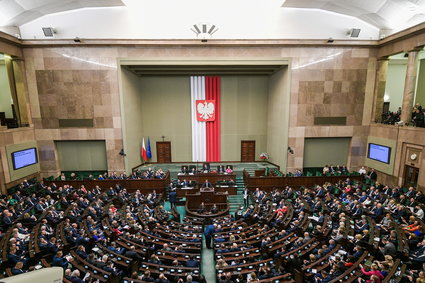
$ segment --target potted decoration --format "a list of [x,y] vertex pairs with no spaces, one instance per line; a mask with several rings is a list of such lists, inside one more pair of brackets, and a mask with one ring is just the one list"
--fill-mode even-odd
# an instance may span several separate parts
[[264,161],[269,159],[269,157],[268,153],[264,152],[260,154],[260,159]]

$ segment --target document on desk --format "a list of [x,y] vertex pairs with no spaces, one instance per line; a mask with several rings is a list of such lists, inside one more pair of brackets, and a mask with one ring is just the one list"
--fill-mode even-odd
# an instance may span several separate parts
[[317,222],[319,221],[319,217],[313,216],[309,216],[308,218],[313,220]]

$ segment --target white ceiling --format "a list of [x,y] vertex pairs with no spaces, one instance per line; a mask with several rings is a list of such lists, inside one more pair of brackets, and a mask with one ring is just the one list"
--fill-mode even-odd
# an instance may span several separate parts
[[398,30],[404,29],[425,21],[425,0],[285,0],[281,7],[296,8],[307,8],[320,9],[346,15],[358,18],[372,25],[381,29]]
[[99,7],[124,6],[124,3],[120,0],[0,0],[0,26],[19,26],[45,15],[82,8]]
[[54,27],[57,32],[54,38],[72,38],[76,37],[95,38],[189,38],[193,37],[190,27],[194,24],[203,22],[213,23],[219,27],[219,31],[215,34],[215,38],[327,38],[346,39],[348,29],[361,28],[360,39],[377,39],[423,22],[425,22],[425,0],[43,0],[0,0],[0,30],[24,38],[45,38],[40,27]]

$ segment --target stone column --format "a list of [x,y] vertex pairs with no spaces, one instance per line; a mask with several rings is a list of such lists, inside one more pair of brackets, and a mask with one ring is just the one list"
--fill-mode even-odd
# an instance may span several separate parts
[[417,56],[420,50],[421,49],[415,49],[408,52],[408,60],[406,74],[404,90],[403,94],[402,111],[400,119],[402,122],[407,123],[411,121],[412,109],[414,101],[413,102],[414,97],[416,81],[417,71]]
[[385,58],[379,58],[377,61],[377,72],[376,76],[375,81],[374,101],[373,116],[372,116],[375,122],[381,122],[382,118],[383,107],[385,90],[387,76],[388,66],[388,57],[383,57]]

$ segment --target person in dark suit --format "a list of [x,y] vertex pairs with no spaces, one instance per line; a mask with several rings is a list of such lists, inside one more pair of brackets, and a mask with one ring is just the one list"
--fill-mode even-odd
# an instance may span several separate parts
[[206,242],[206,245],[208,249],[211,249],[212,242],[212,238],[216,228],[216,224],[210,224],[212,225],[208,225],[205,229],[204,234]]
[[62,251],[58,251],[54,257],[53,256],[52,264],[50,265],[55,266],[61,267],[65,269],[67,268],[68,264],[69,263],[67,259],[63,258],[63,253]]
[[202,188],[213,188],[212,184],[208,181],[208,180],[207,178],[203,184],[202,183]]
[[216,205],[217,204],[214,204],[211,209],[210,212],[211,214],[215,214],[218,213],[218,209]]
[[21,274],[25,272],[22,268],[23,268],[23,262],[20,261],[15,264],[15,265],[11,270],[12,274],[15,275]]
[[191,257],[190,256],[189,260],[186,261],[186,267],[192,267],[194,268],[199,267],[199,262],[193,259],[195,258]]
[[7,226],[8,226],[12,225],[13,221],[13,218],[11,214],[8,210],[4,210],[3,213],[4,217],[3,218],[3,224]]
[[176,206],[177,196],[176,190],[174,189],[172,189],[169,193],[169,200],[171,207],[172,208]]
[[206,163],[204,163],[203,166],[202,171],[203,173],[207,173],[210,172],[210,168],[208,164]]
[[86,252],[85,247],[82,245],[78,246],[76,253],[81,257],[81,258],[86,259],[88,256]]
[[78,269],[77,269],[72,272],[70,277],[69,280],[70,281],[73,283],[83,283],[85,282],[81,279],[80,278],[80,273]]
[[225,173],[226,171],[223,165],[219,165],[218,168],[218,173]]
[[371,180],[369,181],[375,182],[377,179],[377,172],[376,174],[375,169],[372,168],[370,172],[365,176],[365,178]]
[[205,206],[204,202],[202,202],[199,207],[197,211],[199,213],[204,213],[205,211]]
[[9,254],[7,256],[8,261],[11,265],[15,265],[19,262],[23,262],[21,263],[25,264],[27,260],[22,256],[17,255],[17,251],[16,248],[12,248],[11,250],[10,248]]
[[169,281],[168,278],[163,274],[165,273],[160,273],[160,274],[157,280],[155,281],[158,283],[170,283],[170,279]]
[[135,251],[135,246],[131,246],[130,249],[131,250],[126,251],[124,255],[127,257],[131,258],[135,260],[140,260],[144,259]]
[[183,166],[181,170],[181,173],[186,174],[190,173],[189,172],[188,168],[185,166]]
[[180,186],[184,188],[191,186],[190,182],[188,182],[185,178],[181,183],[180,181]]

